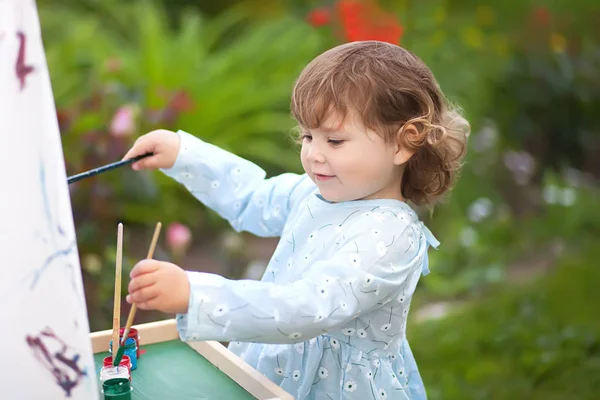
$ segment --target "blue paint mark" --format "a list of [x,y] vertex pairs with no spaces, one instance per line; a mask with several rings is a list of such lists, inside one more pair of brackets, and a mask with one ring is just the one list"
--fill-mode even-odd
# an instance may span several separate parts
[[62,256],[68,256],[75,251],[76,247],[76,243],[72,242],[67,248],[59,250],[47,257],[45,262],[41,267],[34,271],[34,277],[30,287],[30,291],[34,289],[40,277],[43,273],[54,261]]

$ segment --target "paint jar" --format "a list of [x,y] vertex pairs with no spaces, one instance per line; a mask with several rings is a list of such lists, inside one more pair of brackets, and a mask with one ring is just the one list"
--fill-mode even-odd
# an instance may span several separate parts
[[[128,369],[129,373],[129,378],[131,381],[131,366],[132,368],[130,356],[126,355],[123,355],[119,364],[120,367],[125,367]],[[104,367],[108,367],[113,365],[113,358],[112,356],[108,356],[103,359],[103,365]]]
[[104,396],[104,400],[131,400],[131,393],[133,389],[129,380],[121,378],[113,378],[108,380],[107,380],[102,383],[102,389]]
[[129,381],[131,376],[129,368],[125,366],[115,366],[109,365],[111,366],[105,366],[101,368],[100,375],[100,382],[104,382],[111,379],[123,378]]
[[[128,338],[133,338],[136,342],[136,353],[138,360],[140,356],[140,337],[137,329],[132,327],[131,327],[129,332],[128,334]],[[124,333],[125,328],[120,328],[120,334],[119,332],[120,337],[120,341],[122,341],[122,337]]]
[[[135,370],[137,367],[137,348],[135,340],[132,338],[128,338],[125,343],[125,347],[124,354],[125,355],[129,356],[131,363],[131,371]],[[109,344],[109,352],[112,356],[112,339]]]

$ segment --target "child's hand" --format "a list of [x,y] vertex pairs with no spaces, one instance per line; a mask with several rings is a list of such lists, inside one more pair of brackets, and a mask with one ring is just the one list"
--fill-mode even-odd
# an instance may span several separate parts
[[123,159],[128,159],[148,153],[154,153],[154,155],[145,158],[132,164],[133,170],[152,169],[156,169],[160,168],[167,169],[173,166],[178,156],[180,147],[180,138],[178,134],[171,131],[160,129],[148,133],[138,138],[131,149],[127,153]]
[[158,310],[168,313],[187,313],[190,294],[190,285],[187,275],[184,270],[174,264],[150,259],[139,261],[130,273],[131,279],[128,287],[129,293],[126,299],[128,303],[136,303],[138,308],[147,310],[151,309]]

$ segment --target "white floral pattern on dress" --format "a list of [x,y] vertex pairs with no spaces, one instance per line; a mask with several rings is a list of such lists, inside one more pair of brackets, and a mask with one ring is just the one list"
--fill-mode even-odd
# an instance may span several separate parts
[[298,332],[293,332],[288,335],[289,338],[294,340],[299,338],[302,337],[302,333]]
[[212,315],[214,317],[219,317],[225,315],[229,312],[229,308],[227,304],[221,304],[214,308]]
[[328,297],[329,292],[327,288],[325,287],[320,287],[317,292],[319,296],[320,297],[324,299]]
[[342,334],[348,336],[353,336],[355,332],[355,329],[353,328],[346,328],[342,330]]
[[347,381],[344,385],[344,390],[347,392],[353,392],[356,390],[357,386],[356,382],[354,381]]
[[328,370],[324,367],[320,367],[318,371],[319,377],[322,379],[326,379],[328,376]]
[[338,349],[340,345],[338,340],[336,339],[331,339],[330,342],[332,348],[337,349]]

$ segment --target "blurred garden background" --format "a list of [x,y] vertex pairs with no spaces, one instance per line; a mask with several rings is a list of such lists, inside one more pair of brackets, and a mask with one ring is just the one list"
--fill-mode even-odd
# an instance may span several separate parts
[[[422,210],[422,217],[443,245],[429,253],[432,273],[422,280],[412,307],[408,336],[431,399],[600,399],[600,311],[600,201],[600,3],[596,0],[475,1],[471,0],[259,0],[190,1],[37,0],[69,176],[120,159],[139,134],[158,128],[185,130],[261,165],[271,176],[287,171],[301,172],[298,151],[289,134],[294,125],[288,109],[293,81],[306,63],[326,49],[347,41],[374,39],[399,44],[415,52],[432,68],[448,98],[462,106],[472,126],[468,158],[461,179],[450,197],[432,211]],[[156,258],[175,261],[187,269],[217,272],[232,278],[259,278],[277,241],[233,232],[227,224],[193,198],[183,188],[160,173],[138,173],[126,168],[84,180],[70,186],[92,331],[111,328],[117,223],[125,223],[125,273],[146,254],[155,223],[161,221],[164,227]],[[136,323],[167,317],[139,311]],[[130,309],[124,303],[122,320]]]

